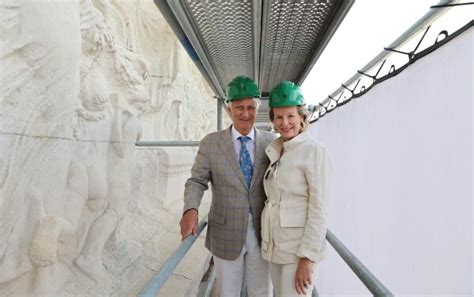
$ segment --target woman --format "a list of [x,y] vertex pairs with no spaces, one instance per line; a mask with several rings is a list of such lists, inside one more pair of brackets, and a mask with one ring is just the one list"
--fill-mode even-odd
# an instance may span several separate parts
[[302,295],[311,296],[314,280],[313,272],[318,262],[322,260],[325,247],[325,239],[327,224],[328,181],[330,165],[327,153],[324,147],[312,138],[308,130],[309,123],[307,111],[304,104],[304,98],[298,85],[288,81],[283,81],[272,90],[269,100],[270,112],[270,118],[275,129],[281,136],[275,140],[267,147],[266,152],[270,160],[270,165],[264,177],[264,188],[268,198],[262,214],[262,255],[269,263],[270,273],[276,296],[297,296]]

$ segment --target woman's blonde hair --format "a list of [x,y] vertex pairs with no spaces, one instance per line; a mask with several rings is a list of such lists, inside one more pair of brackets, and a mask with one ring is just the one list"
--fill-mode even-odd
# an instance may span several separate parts
[[[309,126],[309,113],[307,108],[306,105],[299,105],[295,107],[297,107],[297,111],[299,115],[303,117],[303,121],[301,123],[300,133],[306,130]],[[270,108],[269,114],[269,118],[273,124],[274,116],[273,108]]]

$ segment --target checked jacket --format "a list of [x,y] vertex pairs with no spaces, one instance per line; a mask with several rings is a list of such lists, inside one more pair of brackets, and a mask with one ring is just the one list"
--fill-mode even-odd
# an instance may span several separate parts
[[185,184],[184,203],[184,211],[192,208],[199,209],[202,197],[210,181],[212,190],[212,200],[209,212],[209,222],[205,245],[213,255],[226,260],[235,260],[240,254],[246,238],[248,219],[250,209],[253,216],[254,225],[260,245],[261,214],[266,198],[263,187],[263,176],[269,164],[269,160],[265,153],[265,148],[276,136],[272,133],[256,129],[253,174],[250,187],[246,185],[233,144],[231,126],[229,128],[209,134],[201,140],[198,152],[192,169],[191,176]]

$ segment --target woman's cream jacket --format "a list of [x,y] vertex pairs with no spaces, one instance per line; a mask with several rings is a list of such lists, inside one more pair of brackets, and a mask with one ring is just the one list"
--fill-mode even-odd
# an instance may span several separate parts
[[270,161],[270,165],[264,176],[264,186],[267,197],[266,204],[262,214],[262,257],[271,262],[281,264],[298,263],[299,259],[305,257],[316,263],[323,259],[325,247],[325,239],[327,227],[328,195],[330,168],[330,163],[328,155],[324,147],[310,136],[309,131],[305,131],[285,143],[281,137],[275,140],[265,149]]

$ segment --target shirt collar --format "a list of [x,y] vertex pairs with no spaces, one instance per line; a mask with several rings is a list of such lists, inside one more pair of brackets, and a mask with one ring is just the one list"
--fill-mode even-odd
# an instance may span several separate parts
[[[240,136],[244,136],[246,135],[243,135],[235,129],[234,125],[233,124],[231,129],[232,133],[232,138],[234,141],[238,139]],[[251,132],[247,135],[246,136],[249,137],[253,142],[255,139],[255,128],[252,128]]]

